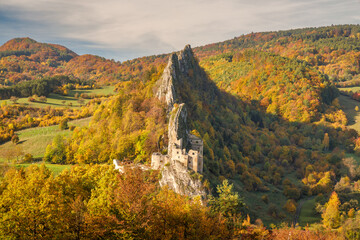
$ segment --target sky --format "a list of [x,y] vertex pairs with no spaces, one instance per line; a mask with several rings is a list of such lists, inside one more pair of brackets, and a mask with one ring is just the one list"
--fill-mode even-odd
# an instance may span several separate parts
[[194,47],[227,40],[251,32],[276,31],[307,27],[312,27],[342,24],[360,24],[360,0],[175,0],[28,0],[0,0],[0,45],[15,37],[29,37],[39,42],[54,43],[63,45],[79,54],[93,54],[120,61],[124,61],[138,57],[171,52],[181,50],[187,43]]

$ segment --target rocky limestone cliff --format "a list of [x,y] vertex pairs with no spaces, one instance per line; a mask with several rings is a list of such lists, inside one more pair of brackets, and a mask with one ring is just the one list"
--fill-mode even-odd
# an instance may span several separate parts
[[190,70],[194,71],[195,70],[199,67],[196,62],[190,45],[186,45],[183,51],[181,51],[178,55],[178,60],[179,70],[182,75],[187,76],[189,75]]
[[169,58],[168,63],[164,71],[162,77],[158,81],[156,85],[156,92],[155,94],[158,98],[166,103],[168,107],[168,112],[171,111],[175,103],[179,103],[179,95],[177,92],[180,87],[181,89],[182,82],[184,78],[189,75],[190,70],[194,70],[198,68],[190,45],[186,45],[185,49],[177,53],[173,53]]
[[177,144],[177,139],[182,139],[183,144],[182,144],[184,148],[186,148],[188,139],[188,136],[187,138],[189,132],[187,126],[187,111],[184,103],[181,104],[177,105],[176,104],[173,108],[170,114],[169,124],[168,131],[168,137],[169,141],[168,148],[168,154],[171,155],[172,149],[173,144]]
[[[206,195],[204,188],[200,179],[199,178],[200,174],[193,171],[189,171],[188,167],[175,159],[171,159],[173,146],[176,145],[178,150],[184,149],[185,155],[188,142],[189,130],[187,126],[187,111],[184,103],[180,103],[179,95],[182,85],[189,77],[190,72],[196,71],[199,67],[193,55],[190,45],[187,45],[184,50],[178,53],[173,53],[170,57],[162,76],[158,81],[156,85],[155,92],[156,96],[167,104],[169,121],[168,134],[169,141],[168,150],[168,155],[160,155],[156,152],[154,159],[168,159],[168,164],[165,164],[166,160],[161,160],[162,164],[164,164],[162,168],[162,177],[160,181],[160,185],[163,186],[167,185],[171,189],[180,194],[189,196]],[[159,166],[158,162],[155,164],[152,166]]]
[[191,197],[198,196],[206,196],[206,192],[200,179],[198,179],[199,174],[195,174],[194,173],[192,177],[189,172],[182,164],[178,162],[174,162],[173,164],[164,167],[162,171],[162,177],[160,181],[160,186],[162,187],[166,185],[171,189],[177,193]]
[[174,104],[176,102],[177,96],[174,85],[174,82],[177,82],[178,68],[178,59],[176,54],[172,54],[170,57],[167,65],[163,72],[162,76],[158,81],[156,85],[156,95],[160,100],[165,101],[168,107],[168,112],[171,111]]

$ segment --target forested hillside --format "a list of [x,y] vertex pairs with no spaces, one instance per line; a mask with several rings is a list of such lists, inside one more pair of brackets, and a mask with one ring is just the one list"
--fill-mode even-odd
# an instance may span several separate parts
[[[278,221],[289,217],[293,210],[286,212],[282,210],[288,199],[293,202],[307,196],[330,193],[342,170],[341,160],[345,155],[345,151],[352,151],[351,146],[357,136],[356,132],[347,130],[343,124],[342,119],[335,119],[332,123],[326,120],[327,114],[322,109],[330,109],[330,116],[340,111],[336,105],[327,105],[321,94],[325,92],[329,84],[325,78],[310,67],[304,67],[302,73],[307,80],[298,80],[307,88],[319,89],[309,92],[316,101],[301,109],[311,106],[321,120],[316,124],[310,122],[310,118],[297,122],[296,116],[307,116],[303,113],[296,115],[290,121],[268,111],[268,107],[256,98],[241,99],[219,89],[198,64],[197,60],[191,57],[187,77],[181,77],[181,84],[177,90],[180,98],[187,106],[190,129],[194,130],[204,140],[204,168],[206,185],[213,188],[225,179],[232,179],[236,184],[237,190],[244,193],[245,201],[250,203],[255,200],[246,197],[246,192],[262,192],[278,199],[281,205],[276,207],[274,218]],[[58,146],[54,144],[45,158],[50,161],[54,158],[58,164],[59,157],[53,155],[54,152],[63,156],[61,163],[110,163],[113,159],[149,163],[150,155],[155,151],[166,151],[166,109],[154,95],[155,82],[160,76],[162,69],[158,69],[145,84],[141,80],[122,83],[118,85],[119,94],[112,100],[101,105],[95,113],[89,128],[75,130],[73,137]],[[290,75],[297,71],[290,71],[284,68],[281,74]],[[325,95],[331,104],[336,95]],[[262,205],[262,210],[266,213],[271,206]],[[287,86],[293,83],[293,88],[297,88],[297,81],[289,82]],[[296,95],[295,101],[304,98]],[[254,211],[250,209],[250,213],[258,217]],[[282,189],[275,194],[273,189]],[[313,74],[314,82],[309,81]],[[256,198],[261,201],[259,194]],[[280,92],[274,96],[281,96]],[[272,59],[278,57],[271,55]],[[280,58],[284,61],[292,61]],[[237,64],[235,59],[233,64]]]
[[[61,196],[59,205],[70,214],[42,225],[50,231],[42,234],[59,234],[58,223],[63,223],[68,237],[80,234],[110,238],[115,236],[145,239],[155,236],[159,239],[177,234],[177,238],[202,238],[186,228],[169,227],[173,218],[194,229],[200,228],[204,238],[224,234],[224,239],[240,238],[257,239],[287,238],[290,230],[299,236],[321,236],[325,239],[358,237],[360,213],[359,197],[360,171],[359,163],[360,141],[358,132],[347,128],[347,119],[338,101],[339,92],[336,86],[357,85],[360,72],[360,26],[356,25],[336,26],[251,34],[189,50],[182,75],[168,69],[178,81],[174,86],[181,102],[186,104],[189,130],[204,141],[204,174],[200,177],[209,194],[205,205],[176,195],[167,189],[159,189],[156,184],[156,170],[143,173],[133,172],[119,176],[102,165],[88,166],[87,164],[111,164],[114,158],[122,162],[149,165],[152,152],[167,153],[167,135],[169,118],[165,104],[154,95],[170,55],[151,56],[127,61],[122,63],[91,55],[78,56],[64,47],[38,43],[30,39],[13,39],[0,48],[0,83],[4,85],[0,92],[19,91],[49,84],[49,90],[64,93],[71,87],[93,87],[104,84],[116,84],[116,95],[103,101],[95,101],[80,111],[58,110],[38,111],[37,124],[50,118],[56,123],[58,114],[68,119],[93,114],[89,127],[75,128],[69,138],[57,137],[46,149],[44,161],[60,164],[79,164],[85,167],[77,167],[54,178],[44,169],[10,170],[0,176],[0,195],[6,204],[0,205],[1,233],[12,237],[24,232],[32,237],[31,228],[10,230],[17,213],[10,211],[20,204],[10,199],[20,199],[21,192],[12,191],[12,178],[22,183],[36,176],[35,171],[41,173],[38,180],[56,188],[43,188],[45,197]],[[31,109],[4,105],[1,109],[1,134],[6,134],[7,141],[17,129],[8,127],[18,115],[22,126],[31,126]],[[313,204],[307,209],[316,220],[305,223],[318,222],[310,229],[289,229],[284,225],[298,221],[297,207],[301,207],[304,202]],[[67,219],[78,217],[83,232],[71,228]],[[50,200],[48,215],[57,214],[56,209]],[[42,210],[34,206],[43,222]],[[263,223],[274,230],[270,232],[263,227]],[[31,185],[23,185],[27,192],[31,190]],[[133,206],[127,194],[135,199]],[[94,224],[94,230],[87,228],[88,224]],[[59,79],[67,79],[64,83],[57,83]],[[103,223],[109,231],[100,229]],[[4,225],[8,218],[11,225]],[[104,184],[110,180],[115,184]],[[179,220],[183,214],[187,218]]]
[[321,74],[305,62],[289,59],[270,53],[249,50],[244,52],[222,54],[205,59],[201,62],[201,66],[209,72],[209,76],[219,86],[229,92],[237,95],[244,99],[258,101],[265,108],[267,113],[281,116],[290,121],[294,121],[309,122],[320,119],[326,104],[330,105],[339,92],[331,84],[328,80],[325,75]]
[[[271,52],[284,57],[293,58],[306,62],[328,76],[334,82],[356,80],[359,73],[359,49],[360,27],[356,25],[340,25],[328,27],[299,29],[275,32],[253,33],[222,42],[195,48],[194,51],[200,62],[207,57],[225,53],[232,53],[248,49]],[[0,47],[2,79],[6,78],[11,82],[36,78],[37,75],[51,76],[53,74],[73,74],[78,77],[80,73],[90,74],[92,78],[97,79],[103,83],[119,80],[127,80],[131,78],[141,78],[147,70],[151,70],[151,66],[157,66],[166,63],[166,55],[145,57],[118,63],[103,58],[90,55],[79,56],[64,47],[58,45],[40,43],[28,38],[20,38],[11,40]],[[74,64],[78,64],[78,68],[74,69]],[[106,74],[107,78],[102,75]]]
[[123,64],[94,55],[84,55],[80,56],[68,49],[60,45],[41,43],[29,38],[17,38],[9,41],[0,47],[0,86],[11,86],[20,82],[52,77],[59,75],[65,75],[71,79],[86,83],[91,82],[100,85],[105,85],[114,84],[120,81],[129,80],[134,77],[141,78],[145,78],[148,76],[146,72],[150,72],[152,64],[159,65],[158,60],[150,57],[142,59],[134,60],[131,64],[124,62]]
[[328,75],[330,79],[335,82],[339,82],[348,81],[356,78],[359,73],[359,54],[360,46],[359,42],[360,34],[360,25],[340,25],[336,26],[315,28],[310,28],[282,31],[274,32],[254,33],[234,38],[234,39],[197,48],[196,52],[200,59],[221,53],[230,52],[246,49],[253,49],[270,52],[289,58],[293,58],[304,61],[315,67],[320,71]]

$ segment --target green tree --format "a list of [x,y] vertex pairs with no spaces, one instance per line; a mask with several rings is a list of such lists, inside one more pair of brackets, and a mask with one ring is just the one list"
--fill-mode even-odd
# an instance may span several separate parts
[[225,219],[227,227],[231,234],[235,232],[237,228],[241,226],[242,211],[245,205],[242,198],[237,193],[233,191],[233,185],[228,183],[228,180],[224,180],[222,184],[217,187],[218,197],[209,196],[209,204],[212,214],[218,214]]
[[68,128],[68,118],[63,118],[65,119],[62,119],[59,125],[60,130],[64,130]]
[[9,170],[6,174],[2,185],[3,189],[0,195],[0,239],[54,239],[56,229],[61,231],[61,218],[63,211],[61,200],[61,192],[56,191],[54,180],[49,170],[44,165],[40,167],[33,165],[25,169],[18,170],[14,169]]
[[15,144],[17,144],[19,142],[19,138],[18,135],[14,134],[11,139],[11,141]]
[[16,104],[19,99],[19,98],[15,96],[11,96],[10,101],[14,102],[12,103],[15,104]]
[[224,180],[222,184],[217,187],[217,189],[218,197],[209,196],[209,204],[213,212],[217,212],[228,218],[235,216],[239,216],[241,213],[241,211],[245,205],[242,198],[238,195],[238,193],[233,191],[233,184],[229,184],[228,180]]
[[54,139],[52,143],[46,147],[46,151],[44,155],[44,160],[48,162],[64,164],[66,160],[65,140],[63,136],[59,135],[57,135]]

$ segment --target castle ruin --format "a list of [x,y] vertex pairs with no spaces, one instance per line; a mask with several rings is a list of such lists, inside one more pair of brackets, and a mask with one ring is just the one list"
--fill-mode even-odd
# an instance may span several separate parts
[[172,144],[171,149],[171,154],[166,155],[162,155],[161,153],[156,152],[152,154],[151,161],[151,167],[154,169],[160,169],[167,164],[171,165],[176,161],[181,163],[185,167],[190,170],[200,173],[204,172],[203,171],[203,141],[198,137],[192,134],[188,134],[188,140],[189,150],[186,149],[183,144],[183,139],[179,139],[174,143]]
[[169,125],[168,130],[168,139],[169,137],[168,150],[167,155],[163,155],[157,152],[152,154],[151,161],[151,167],[154,169],[160,169],[167,164],[172,165],[176,162],[174,161],[181,163],[185,168],[189,170],[189,169],[199,173],[203,173],[203,143],[202,139],[194,135],[189,133],[186,122],[187,117],[187,113],[184,102],[181,105],[175,104],[170,115]]

